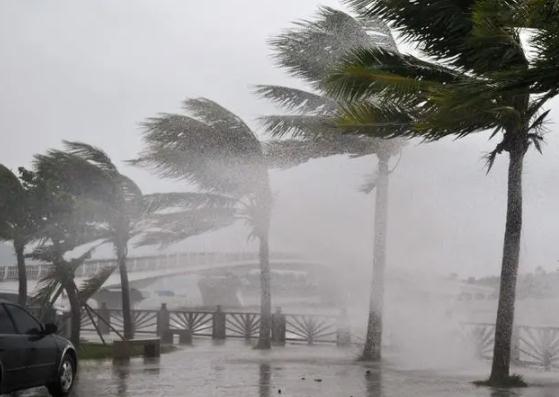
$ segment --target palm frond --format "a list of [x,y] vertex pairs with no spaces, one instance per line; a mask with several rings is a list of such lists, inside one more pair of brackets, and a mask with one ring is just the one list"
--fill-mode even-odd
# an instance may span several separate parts
[[263,156],[259,141],[242,120],[212,101],[205,99],[186,100],[185,105],[191,116],[163,114],[144,123],[146,148],[134,163],[152,169],[162,176],[188,180],[198,185],[204,190],[241,196],[253,191],[256,187],[268,179],[263,163]]
[[108,155],[101,149],[88,144],[82,142],[70,141],[63,141],[67,153],[76,156],[89,162],[106,171],[113,172],[117,172],[117,169]]
[[17,176],[8,168],[2,164],[0,164],[0,208],[4,208],[7,202],[15,199],[16,200],[23,195],[23,187]]
[[116,268],[116,266],[108,266],[99,270],[92,276],[82,282],[78,289],[78,294],[80,301],[82,305],[86,303],[95,293],[99,291],[114,271]]
[[39,280],[31,297],[32,303],[40,307],[48,307],[52,305],[53,301],[58,294],[62,288],[60,281],[56,274],[54,269],[50,271]]
[[[344,106],[342,115],[338,119],[338,128],[343,131],[384,139],[401,138],[411,138],[419,135],[419,133],[413,129],[415,118],[418,117],[415,109],[407,110],[399,106],[390,106],[390,104],[380,107],[374,103],[368,102],[355,103]],[[401,145],[402,141],[396,141]]]
[[343,58],[336,69],[331,73],[326,86],[326,93],[338,99],[351,102],[365,98],[377,98],[377,101],[386,100],[391,102],[420,103],[423,98],[431,89],[440,87],[446,84],[469,78],[468,77],[445,67],[424,61],[409,55],[403,55],[381,49],[367,49],[363,48],[354,50]]
[[181,241],[193,236],[212,231],[228,226],[235,222],[236,218],[236,209],[232,208],[205,208],[185,211],[179,211],[162,214],[153,215],[138,239],[135,243],[135,247],[154,245],[158,245],[162,248],[174,243]]
[[45,154],[35,155],[34,166],[38,178],[49,182],[49,189],[57,188],[58,191],[65,192],[73,195],[80,196],[84,195],[90,197],[93,193],[97,196],[111,195],[113,192],[113,187],[111,178],[107,172],[99,167],[95,164],[77,156],[61,150],[50,150]]
[[223,195],[201,192],[172,192],[168,193],[157,193],[144,195],[144,204],[145,212],[149,214],[163,210],[177,208],[188,209],[232,207],[237,203],[237,199]]
[[[445,0],[429,2],[410,2],[398,0],[347,0],[360,14],[381,19],[400,31],[405,39],[419,43],[422,51],[436,60],[444,61],[461,70],[471,70],[477,73],[485,73],[516,65],[526,65],[527,61],[513,29],[507,29],[499,15],[505,14],[519,2],[511,1],[475,0],[461,1]],[[483,29],[486,33],[489,26],[493,37],[497,32],[501,33],[498,40],[488,47],[483,46],[478,34]],[[493,59],[493,63],[486,62],[487,59]],[[495,14],[496,8],[500,13]]]
[[359,47],[370,48],[385,47],[394,49],[395,45],[391,35],[385,35],[388,30],[380,19],[373,20],[369,19],[366,23],[343,12],[329,7],[322,7],[315,19],[298,21],[294,24],[293,28],[274,38],[271,42],[278,64],[286,69],[293,75],[304,79],[320,87],[330,71],[347,51]]
[[267,142],[265,146],[266,155],[269,166],[273,168],[290,168],[307,162],[311,160],[338,155],[347,155],[353,158],[381,153],[385,153],[389,155],[395,154],[401,145],[401,142],[377,139],[351,134],[344,134],[339,133],[312,139],[297,139],[275,140]]
[[25,190],[17,176],[8,168],[0,163],[0,240],[13,240],[18,235],[18,229],[25,227],[29,220],[28,198]]
[[337,120],[334,116],[330,115],[273,115],[261,117],[259,120],[273,137],[280,138],[287,136],[298,138],[306,138],[311,139],[323,136],[331,135],[339,132]]
[[255,90],[256,94],[263,98],[270,100],[278,104],[284,108],[298,113],[324,115],[329,115],[337,111],[338,106],[335,101],[327,97],[311,93],[307,91],[297,89],[288,87],[269,85],[258,85]]

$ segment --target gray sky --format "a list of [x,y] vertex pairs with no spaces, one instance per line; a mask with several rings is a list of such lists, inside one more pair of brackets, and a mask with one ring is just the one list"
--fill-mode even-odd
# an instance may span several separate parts
[[[341,7],[337,1],[263,0],[179,0],[63,1],[41,0],[0,0],[0,131],[2,138],[0,161],[10,167],[29,164],[33,154],[59,145],[62,139],[81,140],[101,147],[147,192],[185,189],[180,183],[161,181],[144,171],[125,166],[122,161],[135,157],[142,145],[138,123],[158,112],[176,112],[185,97],[206,96],[231,109],[258,131],[256,117],[276,110],[251,94],[251,86],[258,83],[301,85],[273,66],[266,40],[288,26],[291,21],[312,16],[319,4]],[[455,272],[465,275],[498,273],[504,225],[506,160],[502,156],[492,172],[486,177],[482,156],[497,142],[488,142],[486,133],[457,142],[451,140],[427,145],[410,142],[391,181],[389,265],[394,268],[433,270],[444,274]],[[364,174],[374,172],[374,159],[349,160],[338,158],[313,162],[296,169],[272,174],[276,203],[272,236],[272,249],[304,252],[314,257],[332,259],[351,270],[368,269],[372,242],[373,198],[357,192]],[[559,267],[559,215],[556,207],[559,197],[559,138],[554,121],[559,119],[559,101],[554,102],[544,154],[530,153],[525,170],[525,224],[521,270],[533,270],[537,265],[552,269]],[[246,248],[246,232],[240,226],[211,237],[196,238],[178,249]]]

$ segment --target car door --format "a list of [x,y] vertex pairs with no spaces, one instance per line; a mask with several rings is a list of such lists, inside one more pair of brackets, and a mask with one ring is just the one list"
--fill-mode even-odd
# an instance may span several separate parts
[[7,303],[5,306],[13,321],[16,329],[20,334],[25,336],[27,345],[27,360],[25,364],[26,368],[25,374],[30,386],[43,385],[53,378],[56,368],[58,357],[58,347],[55,339],[53,335],[47,335],[43,334],[43,328],[42,324],[21,307]]
[[26,382],[26,363],[28,359],[27,355],[28,353],[27,337],[18,333],[4,305],[0,303],[0,359],[3,371],[2,375],[3,391],[6,392],[24,387]]

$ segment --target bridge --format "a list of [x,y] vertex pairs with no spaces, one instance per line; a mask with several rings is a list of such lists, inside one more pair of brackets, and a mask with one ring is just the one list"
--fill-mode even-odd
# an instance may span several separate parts
[[[233,269],[240,270],[244,269],[257,268],[259,263],[258,253],[252,252],[191,252],[173,254],[136,257],[128,257],[127,266],[131,286],[159,279],[188,274]],[[293,270],[324,268],[326,266],[319,262],[302,259],[299,255],[278,252],[270,254],[270,262],[272,269]],[[99,259],[87,261],[76,270],[76,283],[79,284],[103,268],[117,266],[116,259]],[[0,267],[0,291],[5,292],[17,292],[18,286],[17,265]],[[34,291],[38,281],[53,268],[48,264],[34,264],[27,266],[28,285],[29,291]],[[104,288],[120,287],[120,275],[115,271],[104,284]]]

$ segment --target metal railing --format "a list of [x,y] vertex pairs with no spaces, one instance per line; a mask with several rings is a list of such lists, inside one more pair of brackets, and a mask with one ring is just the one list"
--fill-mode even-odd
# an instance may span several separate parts
[[[548,371],[554,369],[559,369],[559,327],[545,326],[534,326],[518,325],[513,328],[511,352],[511,363],[520,365],[541,367]],[[495,324],[487,323],[464,323],[465,334],[475,346],[477,356],[486,359],[491,359],[493,354],[495,328]]]
[[[175,334],[186,332],[192,337],[210,337],[214,339],[239,338],[251,339],[259,337],[260,313],[253,312],[225,311],[218,306],[215,310],[168,310],[164,304],[159,310],[132,310],[133,327],[135,335],[141,335],[160,336],[164,340],[169,340]],[[348,317],[344,314],[333,315],[283,314],[279,308],[272,315],[272,338],[275,343],[296,342],[311,344],[320,343],[328,343],[348,346],[351,342]],[[99,332],[105,336],[123,334],[123,318],[121,310],[109,309],[103,304],[92,317],[87,312],[82,312],[81,327],[82,332],[89,334]],[[66,323],[61,325],[61,329],[69,329],[69,316],[64,316]]]

